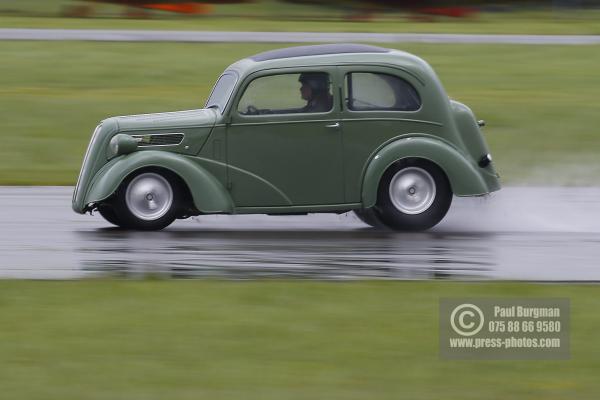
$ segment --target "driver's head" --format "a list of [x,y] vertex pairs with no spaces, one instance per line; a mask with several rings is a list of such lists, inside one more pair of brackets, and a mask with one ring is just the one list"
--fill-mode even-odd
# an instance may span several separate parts
[[329,92],[329,81],[328,74],[323,72],[311,72],[309,73],[304,73],[300,74],[299,81],[302,85],[300,89],[302,99],[308,101],[317,96],[321,94]]

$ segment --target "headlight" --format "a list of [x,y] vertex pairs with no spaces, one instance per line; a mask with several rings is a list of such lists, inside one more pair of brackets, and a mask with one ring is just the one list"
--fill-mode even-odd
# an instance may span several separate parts
[[110,153],[112,157],[116,156],[130,153],[136,150],[138,146],[137,140],[131,136],[126,134],[117,134],[110,140],[109,145]]

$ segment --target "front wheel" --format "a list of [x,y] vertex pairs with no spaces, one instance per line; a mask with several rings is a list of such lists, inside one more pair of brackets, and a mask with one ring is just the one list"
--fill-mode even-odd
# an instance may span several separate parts
[[387,171],[384,175],[379,187],[377,204],[376,208],[379,219],[387,226],[393,229],[408,231],[419,231],[428,229],[439,223],[445,216],[451,204],[453,194],[448,180],[444,172],[436,165],[430,162],[422,161],[402,162]]
[[126,179],[117,192],[114,207],[116,215],[124,227],[143,230],[159,230],[168,226],[176,219],[181,197],[179,188],[169,174],[156,172],[143,172]]
[[98,210],[101,216],[108,222],[112,224],[117,226],[122,227],[122,223],[121,222],[117,216],[113,206],[110,204],[103,204],[99,205]]

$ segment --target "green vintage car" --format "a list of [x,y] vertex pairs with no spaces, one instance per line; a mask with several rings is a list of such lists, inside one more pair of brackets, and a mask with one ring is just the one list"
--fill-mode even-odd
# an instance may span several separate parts
[[87,150],[73,197],[73,209],[80,214],[97,210],[109,222],[124,228],[149,230],[162,229],[178,218],[207,214],[295,214],[354,211],[368,225],[402,230],[424,230],[436,225],[448,212],[453,196],[480,196],[500,189],[499,180],[478,122],[469,107],[449,99],[433,69],[422,59],[402,51],[358,44],[331,44],[286,48],[262,53],[237,61],[226,69],[217,81],[204,109],[106,118],[96,127]]

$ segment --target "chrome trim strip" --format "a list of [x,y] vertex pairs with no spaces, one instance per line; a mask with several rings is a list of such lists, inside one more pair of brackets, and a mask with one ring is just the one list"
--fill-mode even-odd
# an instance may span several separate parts
[[[443,127],[444,125],[438,122],[414,119],[387,117],[374,117],[370,118],[342,118],[336,119],[336,118],[312,120],[294,120],[276,121],[254,122],[232,122],[232,125],[239,126],[266,125],[271,125],[295,123],[324,123],[332,121],[350,122],[373,121],[390,121],[407,122],[418,123]],[[223,125],[215,125],[218,126],[225,126]]]
[[366,117],[362,118],[342,118],[339,120],[343,122],[366,121],[394,121],[409,122],[420,123],[442,127],[445,126],[441,123],[433,121],[420,120],[416,119],[403,118],[385,117]]

